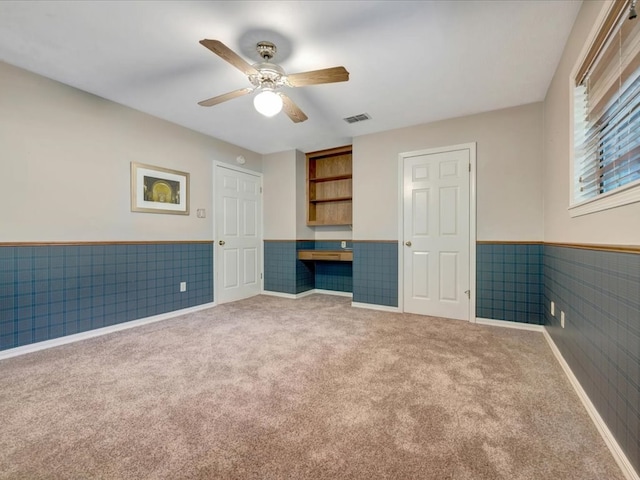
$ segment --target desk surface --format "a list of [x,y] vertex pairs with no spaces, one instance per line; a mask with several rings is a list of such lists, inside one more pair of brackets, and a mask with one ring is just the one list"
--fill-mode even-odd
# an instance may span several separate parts
[[353,261],[353,250],[298,250],[298,259],[302,260],[325,261],[340,261],[349,262]]

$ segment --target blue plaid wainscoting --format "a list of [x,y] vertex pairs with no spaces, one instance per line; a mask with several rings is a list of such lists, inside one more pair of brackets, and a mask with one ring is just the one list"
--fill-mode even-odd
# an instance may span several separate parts
[[[264,240],[264,290],[274,292],[290,294],[298,294],[314,289],[318,289],[348,292],[352,292],[352,262],[310,261],[304,261],[298,260],[297,255],[298,250],[340,250],[340,241],[288,240]],[[347,248],[351,248],[351,242],[348,242]]]
[[[318,261],[320,262],[305,262],[306,264],[315,263],[315,289],[338,291],[343,292],[353,292],[353,262],[347,262]],[[314,249],[318,250],[341,250],[340,241],[315,241]],[[352,241],[347,241],[347,248],[352,248]]]
[[[549,333],[576,377],[636,470],[640,470],[640,252],[630,253],[563,246],[544,245],[544,292],[543,307],[545,323]],[[565,329],[560,326],[561,310],[565,313]],[[550,301],[555,302],[555,316],[550,314]]]
[[347,248],[353,248],[353,262],[311,261],[301,261],[297,259],[297,251],[310,249],[323,250],[341,250],[341,245],[339,240],[289,240],[264,240],[265,277],[264,290],[290,294],[297,294],[314,289],[352,292],[354,302],[359,302],[390,306],[398,306],[398,286],[397,241],[347,241]]
[[483,242],[476,245],[476,316],[483,318],[535,324],[543,324],[542,305],[542,265],[543,245],[539,243],[521,243]]
[[[265,240],[263,252],[264,254],[264,290],[289,294],[294,294],[298,293],[297,282],[297,265],[299,262],[297,259],[296,241],[281,241],[275,240],[271,241]],[[307,278],[311,273],[307,273]]]
[[264,240],[264,290],[295,295],[315,288],[315,269],[313,263],[300,261],[297,257],[298,250],[314,249],[315,244],[314,240]]
[[394,307],[398,307],[398,241],[353,241],[354,256],[353,273],[353,302],[368,303]]
[[[213,242],[171,242],[137,243],[12,246],[0,246],[0,350],[16,347],[207,303],[213,302]],[[180,282],[187,282],[187,291],[180,293]]]

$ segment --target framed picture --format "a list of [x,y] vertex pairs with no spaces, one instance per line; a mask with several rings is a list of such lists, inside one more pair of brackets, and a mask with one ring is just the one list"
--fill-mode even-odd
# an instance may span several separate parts
[[189,215],[189,173],[132,162],[131,167],[131,212],[137,212]]

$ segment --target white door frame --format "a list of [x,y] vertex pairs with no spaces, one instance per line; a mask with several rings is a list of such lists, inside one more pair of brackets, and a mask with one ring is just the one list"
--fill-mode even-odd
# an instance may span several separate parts
[[[217,193],[215,189],[218,169],[220,167],[230,170],[255,176],[259,178],[261,199],[262,200],[263,184],[263,173],[255,171],[224,162],[213,160],[212,191],[212,215],[213,239],[213,244],[214,276],[213,280],[214,288],[214,303],[218,304],[218,292],[219,286],[218,277],[220,264],[217,260],[216,256],[217,234],[217,220],[215,216],[216,208],[216,199]],[[259,253],[261,258],[260,271],[260,292],[264,291],[264,234],[264,202],[261,201],[259,213],[260,217],[259,221],[261,230],[259,241]]]
[[404,309],[404,250],[403,246],[404,228],[404,160],[411,157],[461,150],[469,150],[470,171],[469,180],[469,263],[469,286],[470,290],[469,315],[469,321],[475,324],[476,320],[476,142],[400,153],[398,157],[398,254],[398,308],[402,313]]

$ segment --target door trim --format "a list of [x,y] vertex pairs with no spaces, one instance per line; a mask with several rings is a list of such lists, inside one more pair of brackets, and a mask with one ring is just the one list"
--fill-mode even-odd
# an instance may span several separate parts
[[418,156],[461,150],[469,150],[470,171],[469,180],[469,264],[469,283],[470,287],[469,320],[472,324],[476,322],[476,152],[476,142],[399,153],[398,158],[398,248],[398,310],[404,313],[404,250],[403,246],[404,226],[404,163],[405,159]]
[[259,212],[260,217],[259,221],[261,230],[259,240],[259,254],[261,258],[260,271],[260,292],[264,291],[264,206],[262,190],[263,188],[263,173],[220,161],[214,160],[213,163],[211,211],[212,219],[214,272],[213,287],[214,301],[217,305],[219,299],[218,292],[220,282],[218,282],[219,274],[219,263],[216,257],[217,227],[215,214],[216,210],[216,199],[217,193],[215,189],[217,177],[218,168],[224,168],[229,170],[254,176],[259,178],[261,193],[260,211]]

